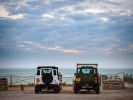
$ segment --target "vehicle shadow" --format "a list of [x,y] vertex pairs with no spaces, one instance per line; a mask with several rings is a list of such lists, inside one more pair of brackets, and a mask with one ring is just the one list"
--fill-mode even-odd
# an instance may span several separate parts
[[81,90],[81,92],[80,90],[78,94],[95,94],[97,93],[93,90]]
[[58,94],[60,93],[56,93],[52,90],[44,90],[39,93],[40,94]]
[[[56,93],[52,90],[44,90],[39,93],[40,94],[74,94],[74,91],[72,90],[61,90],[60,93]],[[95,94],[97,93],[93,90],[89,90],[83,89],[84,90],[80,90],[78,94]]]

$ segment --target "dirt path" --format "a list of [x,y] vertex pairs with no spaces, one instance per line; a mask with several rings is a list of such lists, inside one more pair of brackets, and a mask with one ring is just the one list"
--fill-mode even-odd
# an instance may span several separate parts
[[22,91],[21,92],[20,87],[13,87],[8,89],[10,90],[6,91],[1,91],[0,94],[0,100],[133,100],[133,88],[129,86],[127,87],[123,90],[101,90],[101,93],[98,95],[97,93],[96,95],[94,91],[87,92],[89,91],[82,91],[78,94],[73,94],[72,87],[63,87],[63,89],[60,94],[55,94],[52,92],[46,92],[46,91],[39,94],[34,94],[34,87],[24,87],[24,91]]

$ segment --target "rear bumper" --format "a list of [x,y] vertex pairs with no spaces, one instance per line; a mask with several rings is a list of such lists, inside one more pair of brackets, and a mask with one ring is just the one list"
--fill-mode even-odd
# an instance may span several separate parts
[[91,84],[87,83],[85,84],[81,83],[83,84],[79,83],[75,83],[74,86],[74,88],[83,89],[95,89],[95,87],[99,86],[99,83],[95,84]]
[[55,89],[57,87],[61,87],[59,85],[53,84],[40,84],[35,86],[38,86],[42,89],[48,89],[46,90]]

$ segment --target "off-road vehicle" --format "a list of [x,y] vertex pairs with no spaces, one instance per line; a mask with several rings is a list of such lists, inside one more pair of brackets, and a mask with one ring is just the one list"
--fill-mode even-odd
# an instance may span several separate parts
[[77,67],[74,80],[73,83],[73,87],[75,95],[77,93],[82,89],[87,89],[88,91],[91,90],[95,90],[97,95],[98,94],[100,93],[100,78],[98,74],[98,68],[97,70],[98,64],[77,64]]
[[38,93],[42,91],[42,89],[47,90],[47,91],[50,90],[54,90],[55,93],[59,93],[60,91],[61,77],[61,75],[58,71],[58,67],[52,66],[41,66],[37,67],[37,73],[35,77],[35,93]]

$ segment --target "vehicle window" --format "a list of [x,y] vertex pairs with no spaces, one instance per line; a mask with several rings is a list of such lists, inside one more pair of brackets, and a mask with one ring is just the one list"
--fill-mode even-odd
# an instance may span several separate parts
[[80,68],[78,68],[77,71],[78,74],[80,72]]
[[42,74],[52,74],[52,69],[42,69]]
[[94,68],[94,74],[97,74],[97,70],[98,69]]
[[40,70],[37,70],[37,75],[40,75]]
[[[84,75],[89,74],[94,74],[94,72],[93,68],[89,67],[82,67],[84,68],[79,68],[77,69],[77,73],[80,74],[81,73],[82,74],[86,74]],[[96,74],[96,71],[95,72]]]
[[88,68],[83,68],[82,71],[83,74],[89,74],[90,73],[90,69]]
[[53,74],[56,75],[56,70],[53,70]]

